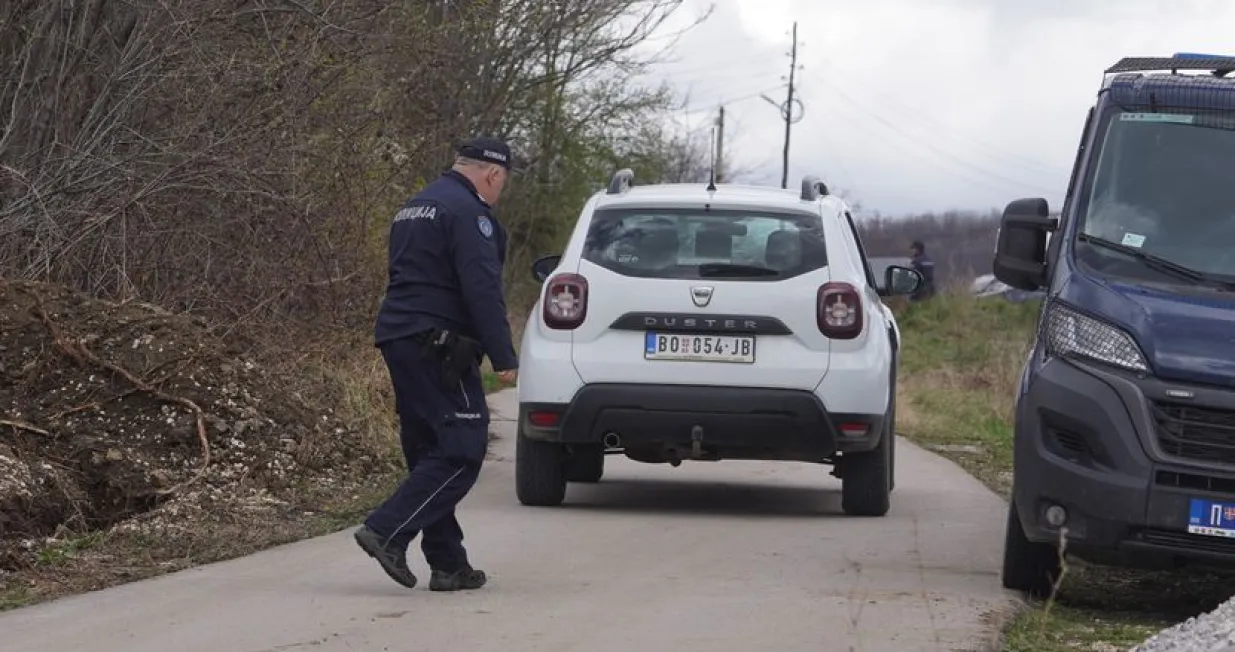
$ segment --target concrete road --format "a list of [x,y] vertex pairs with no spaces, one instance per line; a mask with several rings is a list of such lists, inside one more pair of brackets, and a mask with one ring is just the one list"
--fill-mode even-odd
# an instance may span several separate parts
[[742,651],[764,647],[782,652],[953,650],[988,650],[995,634],[990,618],[1015,604],[997,582],[1005,511],[1001,500],[950,462],[898,440],[897,489],[887,518],[844,518],[839,507],[839,482],[819,466],[731,462],[652,466],[609,456],[604,480],[598,485],[572,485],[562,508],[524,508],[513,492],[513,390],[492,397],[499,440],[475,490],[461,505],[460,515],[473,563],[491,573],[488,587],[473,593],[439,594],[428,592],[426,570],[417,547],[412,560],[422,584],[410,592],[393,583],[352,542],[350,531],[272,549],[256,555],[0,615],[0,650],[7,652],[331,652],[344,651],[449,652],[586,652]]

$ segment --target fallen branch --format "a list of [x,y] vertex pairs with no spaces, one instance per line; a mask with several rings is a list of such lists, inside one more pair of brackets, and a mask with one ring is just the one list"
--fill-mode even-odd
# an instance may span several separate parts
[[71,340],[65,336],[43,307],[42,297],[33,290],[27,290],[35,302],[32,311],[45,325],[52,337],[54,345],[69,357],[79,364],[86,362],[107,370],[123,378],[138,390],[166,403],[180,405],[188,410],[194,415],[201,451],[202,460],[197,473],[190,479],[178,485],[156,492],[161,495],[172,494],[196,482],[202,478],[211,462],[210,445],[206,427],[204,411],[192,400],[182,397],[169,394],[151,385],[120,366],[101,359],[82,343]]
[[[86,411],[100,409],[105,405],[122,400],[132,395],[144,391],[140,388],[134,388],[106,398],[93,401],[68,408],[54,414],[47,418],[48,421],[55,421],[66,416]],[[154,380],[148,382],[147,385],[156,388],[164,384],[183,368],[178,367]],[[156,366],[151,371],[163,368],[170,364],[195,360],[198,356],[194,354]]]
[[47,418],[50,421],[55,421],[69,415],[81,412],[100,409],[105,405],[125,398],[141,391],[137,389],[133,389],[115,395],[105,399],[102,399],[71,407],[56,413]]
[[26,422],[3,419],[0,419],[0,426],[5,426],[20,430],[26,431],[41,435],[50,437],[51,433]]

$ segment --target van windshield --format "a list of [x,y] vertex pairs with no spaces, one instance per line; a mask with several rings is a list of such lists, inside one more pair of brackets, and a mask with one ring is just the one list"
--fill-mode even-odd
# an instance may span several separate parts
[[[1208,113],[1143,113],[1121,112],[1113,115],[1101,144],[1096,169],[1081,225],[1081,240],[1102,246],[1090,247],[1091,259],[1106,267],[1110,264],[1162,271],[1168,266],[1145,265],[1146,261],[1172,264],[1191,273],[1197,282],[1209,278],[1235,280],[1235,115]],[[1173,279],[1189,278],[1177,270]]]
[[810,213],[689,209],[681,208],[617,208],[598,210],[593,216],[583,247],[583,258],[618,274],[645,278],[773,281],[794,277],[826,266],[827,261],[820,217]]

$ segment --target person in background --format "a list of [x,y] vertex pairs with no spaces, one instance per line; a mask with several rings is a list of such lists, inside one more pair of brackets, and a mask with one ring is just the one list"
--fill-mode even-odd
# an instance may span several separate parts
[[922,275],[923,281],[918,290],[909,297],[910,302],[918,302],[926,300],[934,296],[936,292],[934,275],[935,267],[933,260],[926,254],[923,242],[915,239],[910,246],[911,266]]
[[476,482],[487,451],[489,414],[478,364],[486,354],[503,383],[514,383],[518,364],[509,326],[502,282],[508,234],[490,213],[505,187],[513,163],[509,147],[499,139],[477,138],[461,145],[453,166],[407,202],[394,218],[389,233],[389,284],[377,318],[375,337],[391,376],[400,422],[400,439],[409,474],[391,496],[373,511],[354,535],[357,544],[378,563],[392,580],[410,589],[418,584],[406,561],[406,551],[417,535],[422,534],[422,550],[431,570],[430,591],[477,589],[487,584],[487,574],[470,566],[455,510]]

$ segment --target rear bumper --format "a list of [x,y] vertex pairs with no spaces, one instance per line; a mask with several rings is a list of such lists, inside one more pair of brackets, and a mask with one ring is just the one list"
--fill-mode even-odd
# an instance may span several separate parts
[[1042,365],[1018,403],[1014,455],[1014,496],[1026,534],[1033,541],[1057,542],[1061,533],[1046,523],[1045,512],[1050,505],[1062,505],[1068,512],[1067,527],[1068,551],[1095,562],[1143,567],[1169,567],[1192,561],[1235,567],[1235,540],[1188,533],[1189,501],[1195,497],[1235,503],[1235,466],[1187,460],[1163,453],[1153,403],[1167,399],[1167,390],[1194,390],[1198,407],[1225,404],[1235,411],[1235,393],[1139,378],[1104,369],[1055,359]]
[[697,438],[701,449],[714,456],[735,459],[773,459],[827,462],[838,452],[873,450],[882,431],[884,415],[829,413],[818,396],[808,391],[687,385],[612,384],[586,384],[565,404],[527,403],[520,404],[520,431],[529,438],[570,444],[599,444],[612,432],[619,436],[622,448],[691,448]]

